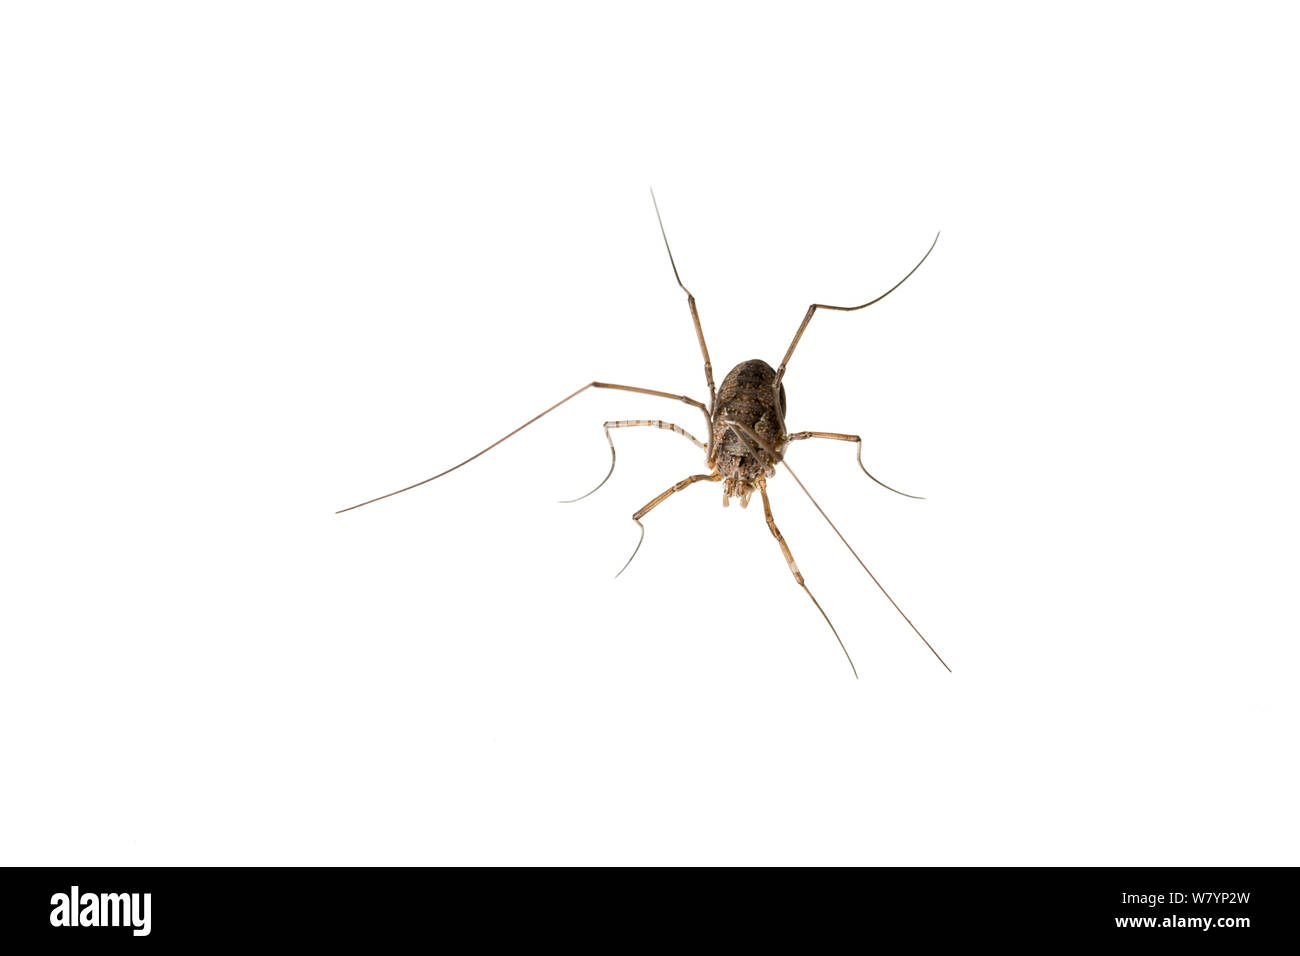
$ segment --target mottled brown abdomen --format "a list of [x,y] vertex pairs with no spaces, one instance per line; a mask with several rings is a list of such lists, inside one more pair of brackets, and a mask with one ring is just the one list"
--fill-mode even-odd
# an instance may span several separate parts
[[747,499],[756,479],[770,475],[781,459],[786,441],[784,418],[786,407],[784,387],[775,390],[776,372],[767,362],[755,359],[742,363],[731,370],[718,390],[712,428],[713,455],[710,464],[728,480],[727,496]]

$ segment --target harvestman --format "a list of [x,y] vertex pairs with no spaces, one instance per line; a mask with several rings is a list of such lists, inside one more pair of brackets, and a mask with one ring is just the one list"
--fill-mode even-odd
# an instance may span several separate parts
[[781,463],[877,586],[946,669],[948,665],[901,609],[831,521],[783,457],[791,442],[816,438],[856,443],[859,468],[873,481],[893,492],[915,499],[879,481],[867,471],[861,461],[862,443],[859,435],[818,431],[787,432],[785,427],[786,397],[782,379],[794,351],[817,309],[856,311],[877,303],[902,285],[924,262],[937,243],[938,236],[916,266],[884,294],[855,307],[811,304],[777,370],[758,358],[740,363],[725,377],[720,388],[715,388],[712,367],[694,297],[681,281],[652,191],[656,214],[677,283],[685,294],[702,354],[710,398],[708,407],[693,398],[652,389],[593,380],[462,462],[431,477],[401,489],[340,510],[340,514],[424,485],[464,466],[590,388],[614,389],[676,400],[698,409],[705,416],[709,438],[707,445],[676,424],[657,420],[606,421],[603,428],[611,450],[611,466],[605,478],[590,492],[570,502],[581,500],[600,489],[613,473],[617,457],[610,429],[645,426],[674,431],[706,451],[709,471],[682,479],[644,505],[631,517],[641,531],[637,546],[616,577],[628,568],[645,538],[645,528],[640,520],[674,494],[698,482],[724,482],[723,506],[736,497],[745,508],[756,490],[761,497],[766,520],[798,585],[804,590],[831,629],[857,677],[856,667],[829,617],[809,589],[774,519],[765,485]]

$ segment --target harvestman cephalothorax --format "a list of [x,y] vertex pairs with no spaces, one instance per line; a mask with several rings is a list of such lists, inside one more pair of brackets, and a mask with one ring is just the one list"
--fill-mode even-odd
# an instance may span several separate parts
[[586,384],[464,461],[420,482],[338,511],[346,512],[424,485],[464,466],[588,389],[615,389],[679,401],[698,409],[706,419],[708,443],[702,442],[676,424],[657,420],[622,420],[603,423],[611,451],[611,466],[605,478],[579,501],[600,489],[613,473],[616,457],[611,429],[646,426],[674,431],[705,450],[708,471],[682,479],[637,510],[631,517],[641,530],[637,546],[618,574],[627,568],[643,543],[646,531],[640,520],[674,494],[698,482],[724,482],[723,506],[736,497],[745,508],[755,491],[760,495],[767,523],[795,579],[826,620],[857,677],[856,667],[833,624],[809,589],[773,517],[766,482],[782,464],[866,572],[945,668],[952,670],[891,597],[826,514],[783,457],[791,442],[817,438],[856,443],[859,468],[873,481],[893,492],[914,498],[879,481],[866,470],[861,460],[862,442],[859,435],[820,431],[787,432],[785,424],[786,400],[783,377],[797,345],[817,310],[856,311],[877,303],[901,286],[924,262],[937,243],[939,235],[916,266],[887,291],[865,303],[852,307],[811,304],[776,370],[760,359],[746,360],[731,370],[717,389],[695,299],[680,279],[652,190],[651,195],[676,281],[685,294],[703,358],[709,397],[708,405],[689,397],[642,387],[594,381]]

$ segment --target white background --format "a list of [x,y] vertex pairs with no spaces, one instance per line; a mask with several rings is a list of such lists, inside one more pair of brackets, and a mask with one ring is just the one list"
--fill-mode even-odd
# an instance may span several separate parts
[[[402,863],[1296,864],[1296,263],[1295,55],[1281,5],[1043,4],[165,4],[7,5],[0,28],[4,465],[0,862],[16,864]],[[860,681],[787,569],[757,507],[722,509],[718,485],[695,486],[654,511],[637,561],[612,580],[637,540],[630,513],[702,464],[701,452],[667,431],[623,430],[617,472],[596,496],[563,506],[606,473],[602,420],[661,417],[703,435],[699,412],[655,397],[589,392],[438,484],[341,516],[332,512],[450,466],[593,378],[706,397],[697,345],[653,218],[653,184],[684,280],[696,294],[718,377],[742,359],[778,361],[810,301],[855,305],[893,285],[943,230],[931,259],[893,296],[863,313],[818,313],[787,374],[790,428],[861,432],[872,473],[926,501],[890,495],[860,474],[847,444],[802,442],[789,458],[850,541],[954,668],[941,668],[783,472],[770,485],[776,516],[807,578],[855,657]]]

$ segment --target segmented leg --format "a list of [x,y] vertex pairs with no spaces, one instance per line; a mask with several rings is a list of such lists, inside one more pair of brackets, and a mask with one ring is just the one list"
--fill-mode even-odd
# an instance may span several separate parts
[[706,445],[677,425],[657,420],[624,420],[622,421],[608,421],[604,423],[605,434],[611,450],[611,465],[607,474],[597,486],[584,495],[574,499],[564,500],[559,503],[573,503],[582,500],[598,491],[611,477],[615,467],[616,459],[615,447],[610,434],[610,428],[619,428],[643,426],[655,427],[675,432],[685,437],[701,449],[707,449]]
[[685,396],[657,390],[611,383],[591,382],[556,403],[480,451],[454,466],[433,476],[406,487],[340,510],[335,513],[343,513],[410,490],[430,482],[462,467],[508,439],[522,430],[590,388],[621,390],[671,399],[691,405],[701,410],[707,422],[711,424],[710,411],[701,402]]
[[921,496],[917,496],[902,492],[882,482],[865,469],[861,459],[862,451],[862,440],[860,436],[841,433],[837,433],[810,431],[789,434],[786,439],[790,442],[812,438],[817,438],[853,442],[857,443],[857,460],[861,469],[869,478],[882,487],[906,497],[918,500],[926,500]]
[[846,307],[821,304],[814,304],[810,306],[785,355],[777,371],[774,387],[779,388],[787,365],[795,349],[817,309],[825,309],[839,311],[855,311],[863,309],[880,301],[898,288],[918,269],[932,251],[940,235],[936,234],[935,239],[930,248],[913,269],[891,288],[881,295],[861,305],[850,307]]
[[652,188],[651,193],[657,217],[673,271],[680,288],[687,294],[689,307],[704,361],[704,368],[710,395],[710,414],[716,406],[716,392],[710,359],[697,310],[694,297],[681,281],[666,235],[657,203]]
[[640,529],[640,537],[637,545],[629,559],[616,575],[620,576],[637,554],[645,536],[645,529],[639,520],[669,497],[681,490],[699,481],[710,481],[714,482],[722,480],[722,475],[716,471],[711,473],[694,475],[680,481],[653,499],[635,513],[632,518]]
[[951,669],[933,646],[898,605],[846,539],[809,491],[790,466],[788,462],[782,462],[801,489],[850,552],[885,596],[943,666],[951,673]]
[[777,540],[793,575],[796,581],[810,598],[830,627],[852,668],[855,678],[859,677],[855,666],[841,638],[824,610],[808,588],[801,573],[798,568],[785,540],[774,521],[764,479],[759,479],[758,485],[762,498],[767,523],[772,533]]

